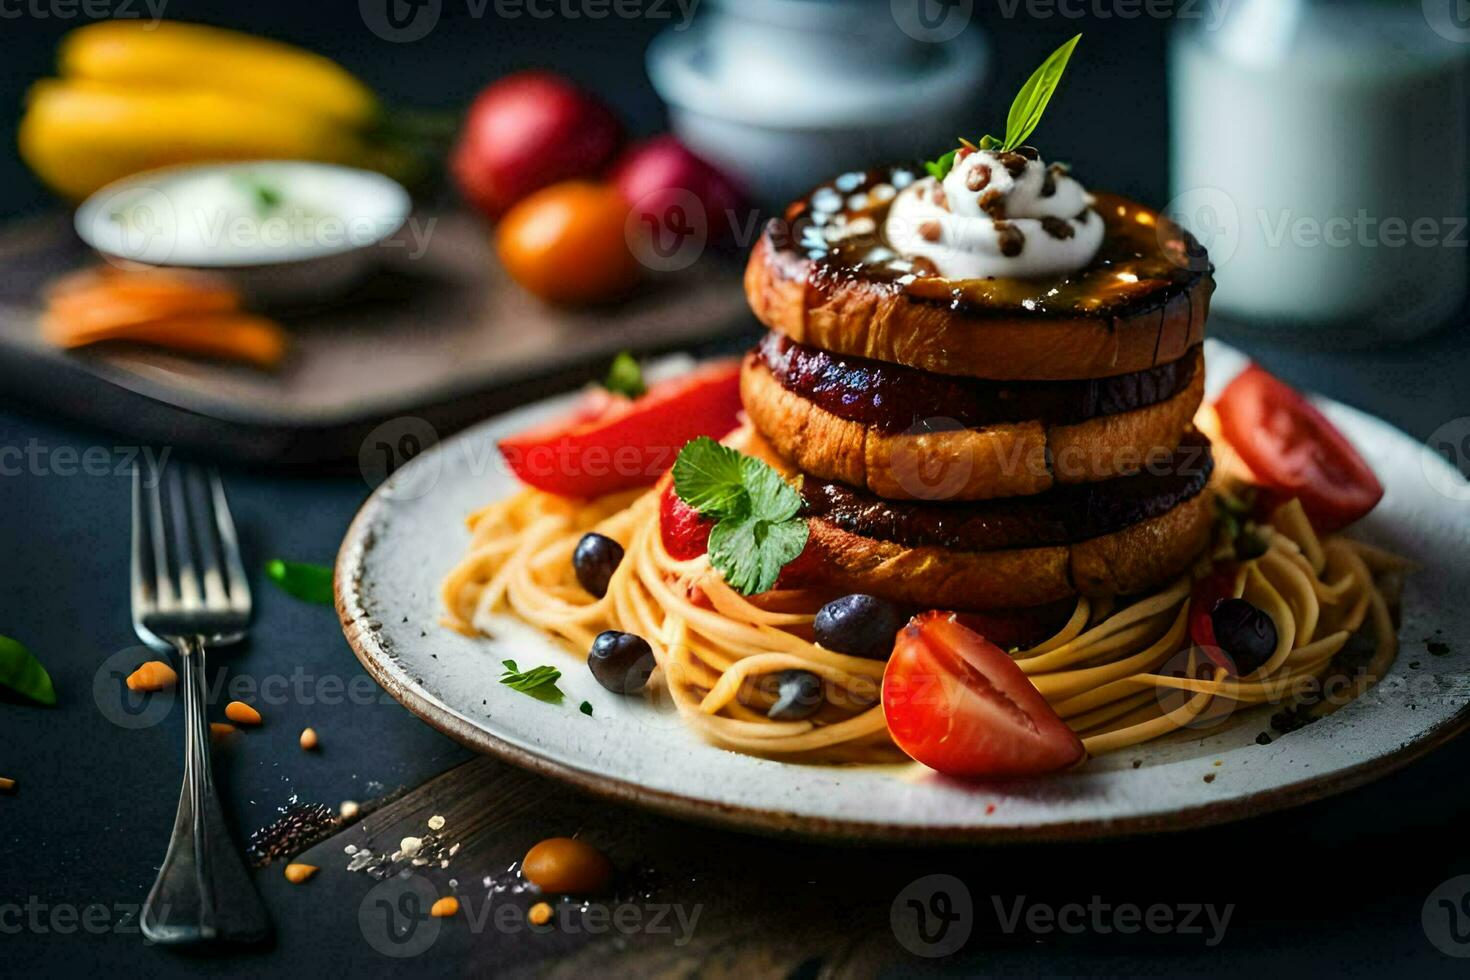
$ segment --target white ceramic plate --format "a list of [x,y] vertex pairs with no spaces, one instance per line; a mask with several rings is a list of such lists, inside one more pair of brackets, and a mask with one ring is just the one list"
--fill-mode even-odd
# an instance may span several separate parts
[[[497,620],[494,639],[464,637],[439,627],[438,583],[467,546],[466,513],[514,490],[514,480],[500,465],[494,441],[565,409],[565,397],[503,416],[439,444],[386,481],[362,508],[344,540],[337,564],[338,605],[347,638],[366,668],[410,710],[466,745],[620,800],[735,827],[829,837],[920,841],[1084,838],[1191,826],[1234,819],[1323,797],[1380,776],[1451,738],[1470,722],[1470,486],[1442,459],[1381,421],[1332,402],[1322,406],[1372,463],[1388,490],[1381,505],[1354,533],[1411,556],[1424,565],[1409,581],[1403,601],[1402,652],[1390,676],[1360,699],[1321,721],[1260,746],[1254,738],[1268,727],[1269,708],[1241,714],[1220,727],[1181,735],[1092,761],[1080,771],[1033,780],[972,785],[945,779],[918,767],[820,767],[757,759],[709,746],[687,731],[668,706],[613,695],[597,685],[580,658],[512,619]],[[498,684],[501,659],[561,667],[565,703],[545,704]],[[1213,390],[1240,369],[1240,354],[1213,342],[1208,351]],[[1449,654],[1430,655],[1427,640],[1448,644]],[[592,718],[578,712],[583,699],[595,706]]]

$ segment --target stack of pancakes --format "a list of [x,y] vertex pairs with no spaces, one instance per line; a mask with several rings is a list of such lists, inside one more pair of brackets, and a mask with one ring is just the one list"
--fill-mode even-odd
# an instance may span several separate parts
[[[988,609],[1036,606],[1076,596],[1134,595],[1167,581],[1194,562],[1212,534],[1210,443],[1191,426],[1204,389],[1202,341],[1212,283],[1208,262],[1192,238],[1161,216],[1123,199],[1099,195],[1096,207],[1109,228],[1103,249],[1088,268],[1056,284],[943,280],[883,249],[882,219],[896,170],[847,175],[819,189],[767,226],[749,261],[744,284],[751,307],[770,332],[744,360],[743,404],[755,428],[790,471],[799,473],[810,534],[808,572],[836,591],[863,592],[926,608]],[[818,206],[835,189],[842,204],[824,213]]]

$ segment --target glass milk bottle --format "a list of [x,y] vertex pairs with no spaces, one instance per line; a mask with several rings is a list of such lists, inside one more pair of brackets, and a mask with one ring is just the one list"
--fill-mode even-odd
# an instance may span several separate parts
[[1330,346],[1387,343],[1426,333],[1443,324],[1464,302],[1467,281],[1465,56],[1470,50],[1470,21],[1455,20],[1456,0],[1315,3],[1304,0],[1236,0],[1220,21],[1201,20],[1174,34],[1170,52],[1173,195],[1171,213],[1202,237],[1218,269],[1214,310],[1239,328],[1274,337]]

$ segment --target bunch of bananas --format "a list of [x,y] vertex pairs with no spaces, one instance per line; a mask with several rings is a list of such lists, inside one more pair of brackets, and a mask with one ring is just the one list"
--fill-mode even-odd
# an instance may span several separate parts
[[383,113],[374,92],[330,59],[276,41],[196,24],[114,19],[76,29],[63,40],[59,55],[60,78],[39,80],[31,89],[19,132],[20,155],[44,183],[66,198],[80,199],[113,180],[150,168],[187,162],[251,159],[301,159],[361,166],[393,173],[401,170],[405,155],[375,138]]

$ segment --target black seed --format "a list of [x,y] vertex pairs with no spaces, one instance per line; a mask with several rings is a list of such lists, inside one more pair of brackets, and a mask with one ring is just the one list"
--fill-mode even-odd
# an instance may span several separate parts
[[815,616],[813,627],[817,642],[828,649],[847,654],[877,660],[887,660],[892,653],[895,637],[904,622],[899,609],[891,603],[871,595],[851,594],[834,600],[824,605]]
[[587,533],[578,542],[572,558],[575,575],[582,587],[595,597],[601,598],[606,595],[609,581],[624,557],[624,548],[612,539],[598,533]]
[[595,678],[604,688],[619,694],[637,693],[645,687],[655,666],[655,659],[650,645],[641,637],[631,633],[609,630],[599,634],[595,639],[588,656],[588,665]]
[[823,703],[822,682],[816,674],[805,670],[793,669],[768,676],[767,684],[774,683],[776,700],[767,713],[768,718],[779,721],[792,721],[805,719],[817,711]]
[[1278,634],[1274,623],[1270,617],[1245,599],[1227,598],[1217,603],[1210,613],[1217,643],[1234,660],[1239,676],[1252,674],[1268,661],[1274,652],[1278,641]]

